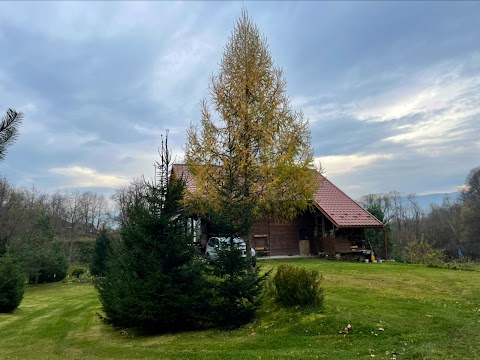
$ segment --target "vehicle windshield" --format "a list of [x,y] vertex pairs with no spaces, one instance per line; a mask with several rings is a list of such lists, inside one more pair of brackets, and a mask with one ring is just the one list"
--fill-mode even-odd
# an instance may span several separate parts
[[[241,244],[239,245],[245,244],[245,241],[243,239],[239,238],[235,238],[233,239],[235,244]],[[229,243],[230,241],[230,239],[225,237],[221,237],[223,238],[219,238],[220,241],[225,243]]]

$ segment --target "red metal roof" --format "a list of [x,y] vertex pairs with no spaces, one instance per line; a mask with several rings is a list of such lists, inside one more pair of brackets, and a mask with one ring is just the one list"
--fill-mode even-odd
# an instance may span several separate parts
[[173,174],[174,174],[177,179],[182,179],[186,182],[186,186],[187,190],[191,192],[195,192],[197,188],[197,187],[193,178],[188,169],[187,165],[183,164],[173,164],[172,169]]
[[318,174],[319,186],[314,195],[315,204],[319,210],[335,224],[338,228],[345,227],[383,227],[382,223],[358,204],[321,174]]
[[[319,186],[314,195],[314,204],[337,228],[348,227],[383,227],[382,223],[348,196],[321,174],[318,174],[318,178]],[[172,170],[177,178],[183,178],[186,182],[187,190],[191,192],[196,191],[197,187],[193,178],[189,172],[187,166],[183,164],[174,164]]]

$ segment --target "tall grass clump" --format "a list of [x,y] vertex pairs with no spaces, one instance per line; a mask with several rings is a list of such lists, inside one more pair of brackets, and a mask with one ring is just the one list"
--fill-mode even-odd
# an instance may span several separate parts
[[317,308],[323,308],[324,292],[322,286],[321,287],[323,278],[319,272],[288,264],[284,264],[279,266],[276,273],[273,277],[269,288],[275,300],[279,303],[285,306],[295,306]]

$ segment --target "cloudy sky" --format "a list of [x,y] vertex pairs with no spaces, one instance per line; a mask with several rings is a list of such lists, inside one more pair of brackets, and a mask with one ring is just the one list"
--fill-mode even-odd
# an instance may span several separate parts
[[[187,125],[200,119],[200,99],[208,95],[209,77],[218,70],[223,49],[243,6],[241,2],[0,2],[0,114],[10,106],[26,114],[18,140],[8,151],[5,161],[0,164],[0,174],[18,186],[33,186],[48,192],[78,188],[108,192],[142,174],[151,179],[161,134],[170,129],[169,140],[177,159],[181,160]],[[352,197],[394,190],[419,194],[456,191],[472,168],[480,164],[480,2],[264,2],[244,2],[252,19],[267,38],[271,54],[276,64],[284,69],[288,92],[294,109],[303,110],[309,118],[315,155],[323,164],[327,177]]]

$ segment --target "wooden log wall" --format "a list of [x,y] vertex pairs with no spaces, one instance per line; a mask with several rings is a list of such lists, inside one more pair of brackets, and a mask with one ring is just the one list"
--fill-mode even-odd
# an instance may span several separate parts
[[[287,221],[280,221],[261,219],[255,225],[250,236],[253,248],[262,248],[266,242],[268,245],[268,249],[271,256],[280,255],[300,255],[299,240],[306,240],[313,241],[314,227],[314,217],[310,214],[300,215],[295,219]],[[306,237],[306,239],[300,239],[300,237]]]

